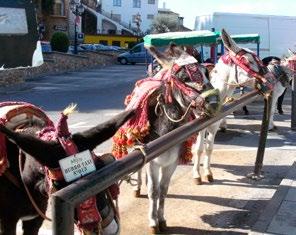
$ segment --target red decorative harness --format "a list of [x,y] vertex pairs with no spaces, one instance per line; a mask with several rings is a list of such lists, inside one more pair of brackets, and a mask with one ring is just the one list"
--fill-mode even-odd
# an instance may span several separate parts
[[[70,137],[71,136],[69,132],[66,124],[67,116],[63,114],[62,115],[59,121],[57,128],[48,127],[44,129],[38,134],[40,139],[47,141],[57,140],[61,145],[64,149],[67,155],[70,156],[78,153],[77,147]],[[103,220],[97,208],[96,197],[92,196],[80,204],[76,208],[78,220],[77,226],[81,229],[85,229],[89,231],[92,231],[98,227],[98,224]],[[52,181],[64,181],[64,177],[62,173],[60,168],[51,169],[46,167],[46,174],[49,179],[50,188],[52,188]]]
[[[4,125],[15,130],[21,130],[27,127],[28,123],[38,120],[44,127],[40,132],[36,133],[39,138],[45,141],[59,141],[68,156],[78,153],[77,145],[71,140],[66,121],[67,117],[66,115],[62,114],[61,118],[56,128],[55,128],[53,123],[41,109],[29,103],[21,102],[2,102],[0,105],[0,124]],[[78,227],[90,231],[96,230],[102,219],[97,207],[96,197],[94,196],[83,202],[77,207]],[[9,165],[9,159],[7,158],[6,139],[5,135],[0,133],[0,177],[3,173],[7,178],[11,173],[6,169]],[[53,181],[64,181],[64,177],[60,168],[51,169],[44,167],[47,181],[50,187],[48,191],[49,195],[53,190]],[[49,220],[38,207],[31,195],[25,183],[24,186],[33,205],[40,216]],[[113,199],[117,199],[119,192],[118,185],[114,184],[108,189]],[[12,175],[13,176],[8,178],[18,187],[22,186],[16,177]],[[92,152],[93,158],[97,157]],[[20,154],[20,163],[22,158]]]
[[[200,95],[201,91],[192,88],[184,84],[177,76],[178,73],[182,67],[174,64],[172,68],[168,70],[163,70],[160,74],[160,76],[149,77],[137,82],[131,95],[127,96],[125,102],[126,106],[126,110],[132,109],[136,109],[136,115],[124,124],[117,132],[113,138],[112,154],[118,159],[122,158],[128,154],[127,148],[133,146],[134,144],[142,141],[144,137],[150,133],[150,124],[148,118],[148,104],[149,98],[152,93],[163,85],[165,87],[164,98],[165,103],[173,103],[172,94],[173,89],[178,89],[185,95],[194,99]],[[185,66],[185,70],[193,83],[200,84],[200,88],[205,83],[203,75],[199,69],[197,64],[189,64]],[[188,142],[186,148],[187,151],[183,155],[182,163],[190,162],[192,155],[188,148]],[[193,142],[191,138],[189,142]],[[203,107],[199,108],[203,110]]]
[[[260,83],[265,85],[269,90],[272,90],[274,86],[274,82],[275,81],[270,81],[264,77],[258,72],[250,68],[250,65],[248,61],[244,56],[247,53],[251,55],[256,62],[258,67],[261,68],[265,67],[262,62],[254,53],[245,51],[246,50],[242,50],[235,54],[232,52],[230,52],[221,56],[221,60],[222,60],[224,64],[234,64],[239,67],[243,69],[245,71],[251,76],[257,79]],[[271,79],[272,80],[274,80],[274,76],[270,75]],[[238,85],[240,85],[239,82]]]

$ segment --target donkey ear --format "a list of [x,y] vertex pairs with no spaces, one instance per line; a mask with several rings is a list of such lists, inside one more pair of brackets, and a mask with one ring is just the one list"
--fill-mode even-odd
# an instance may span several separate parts
[[153,46],[145,46],[145,47],[148,51],[157,61],[163,68],[170,68],[172,65],[171,59],[170,61],[169,58],[162,52],[161,52],[158,50]]
[[129,110],[120,113],[110,120],[96,126],[86,131],[78,133],[73,134],[72,139],[75,143],[77,146],[79,151],[89,150],[93,150],[96,146],[112,137],[123,124],[129,119],[134,116],[135,113],[134,110]]
[[0,125],[0,132],[4,134],[8,139],[14,143],[21,149],[26,153],[30,155],[42,164],[49,167],[54,168],[58,166],[58,160],[66,156],[65,152],[59,143],[52,141],[48,142],[41,140],[34,136],[29,134],[21,133],[16,132],[8,128],[3,125]]
[[223,28],[221,32],[221,37],[224,45],[228,50],[235,53],[236,54],[240,51],[242,50],[229,35]]

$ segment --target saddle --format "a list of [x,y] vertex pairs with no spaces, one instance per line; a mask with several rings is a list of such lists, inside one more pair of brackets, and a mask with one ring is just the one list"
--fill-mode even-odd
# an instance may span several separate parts
[[[9,128],[13,130],[20,130],[28,126],[32,126],[33,124],[37,124],[42,127],[51,126],[53,127],[54,125],[47,115],[39,108],[29,103],[23,102],[0,102],[0,124],[4,125]],[[6,141],[4,135],[0,133],[0,177],[9,166],[9,162],[7,158],[6,145]]]

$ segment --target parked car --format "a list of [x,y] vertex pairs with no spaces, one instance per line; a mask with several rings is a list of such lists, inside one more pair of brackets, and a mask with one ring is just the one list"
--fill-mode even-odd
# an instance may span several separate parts
[[109,48],[108,47],[108,46],[101,44],[94,44],[95,47],[97,51],[108,51],[111,49]]
[[41,44],[42,53],[47,53],[52,52],[52,50],[50,42],[46,41],[42,41],[40,42]]
[[80,44],[79,46],[83,49],[87,51],[96,51],[96,46],[93,44]]
[[144,43],[140,43],[136,45],[133,48],[128,51],[118,55],[117,60],[120,63],[124,65],[129,63],[133,64],[140,63],[151,63],[152,61],[152,57],[147,51],[144,46]]
[[[87,50],[79,45],[77,47],[77,52],[83,52]],[[72,53],[73,55],[74,51],[74,46],[69,46],[68,51],[68,53]]]

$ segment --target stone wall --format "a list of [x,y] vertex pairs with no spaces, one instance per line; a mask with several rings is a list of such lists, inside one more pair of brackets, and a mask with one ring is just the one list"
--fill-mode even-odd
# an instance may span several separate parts
[[57,74],[70,71],[75,71],[84,69],[97,67],[115,63],[116,59],[116,55],[111,53],[95,52],[84,52],[78,55],[66,54],[64,53],[54,52],[52,53],[44,54],[44,62],[41,66],[35,67],[20,68],[0,70],[0,87],[6,87],[17,84],[23,83],[26,79],[31,78],[43,76],[50,74]]

